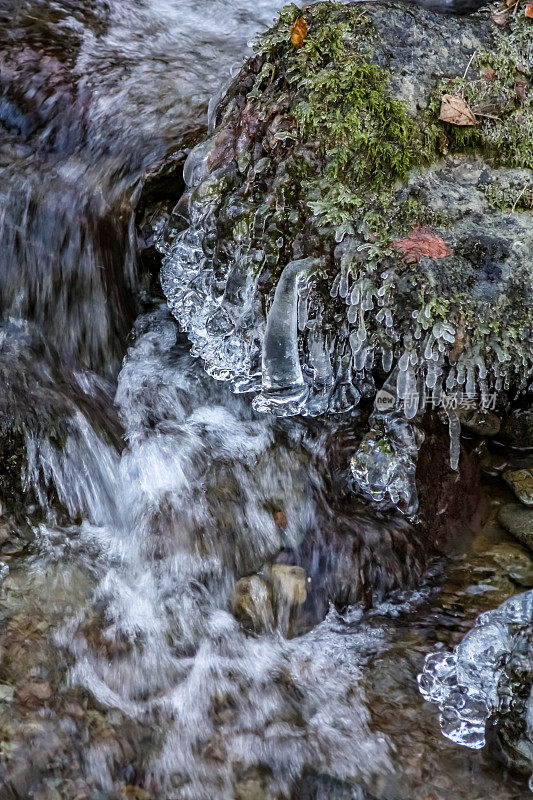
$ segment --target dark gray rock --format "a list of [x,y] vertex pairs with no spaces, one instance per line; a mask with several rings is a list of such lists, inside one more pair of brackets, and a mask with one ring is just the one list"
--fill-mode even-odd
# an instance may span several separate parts
[[[423,404],[428,393],[457,392],[486,401],[489,392],[524,383],[533,365],[531,253],[533,249],[533,219],[523,206],[530,196],[522,189],[533,181],[528,138],[507,143],[518,123],[519,106],[510,77],[491,84],[482,76],[485,62],[510,57],[509,68],[533,72],[524,20],[516,18],[502,31],[486,11],[461,19],[398,3],[369,2],[339,7],[321,3],[304,8],[308,35],[299,51],[291,43],[291,27],[301,12],[295,5],[285,8],[275,26],[258,39],[256,56],[246,63],[214,113],[210,139],[193,150],[183,170],[187,189],[179,207],[181,226],[168,225],[161,247],[165,254],[161,281],[171,309],[210,374],[254,395],[256,409],[279,414],[317,414],[348,409],[375,392],[377,375],[398,369],[398,396],[405,406],[415,392]],[[288,265],[309,258],[322,260],[315,271],[291,276],[290,291],[298,311],[278,330],[273,321],[275,292]],[[476,126],[466,129],[439,121],[441,95],[463,93],[480,115]],[[268,320],[281,350],[299,362],[284,373],[298,376],[298,385],[279,387],[264,343]],[[337,111],[340,115],[338,139],[332,139]],[[495,103],[503,124],[494,127]]]
[[533,447],[533,406],[528,408],[516,410],[511,412],[504,425],[503,432],[507,441],[512,445],[518,447]]

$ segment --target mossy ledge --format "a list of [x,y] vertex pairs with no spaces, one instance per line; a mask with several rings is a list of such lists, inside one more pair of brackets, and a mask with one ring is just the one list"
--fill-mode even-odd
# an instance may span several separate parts
[[[254,401],[258,409],[313,414],[346,409],[375,391],[376,381],[396,368],[399,399],[446,391],[486,399],[492,390],[520,390],[526,383],[533,365],[533,217],[527,205],[530,198],[533,109],[527,86],[533,77],[533,22],[517,16],[500,29],[486,10],[461,20],[397,3],[366,2],[349,5],[323,1],[303,10],[287,5],[274,26],[257,40],[256,52],[230,86],[213,116],[212,136],[191,154],[184,173],[189,187],[161,244],[165,254],[162,281],[170,306],[213,376],[233,381],[236,391],[261,392]],[[310,257],[317,266],[300,274],[291,289],[297,309],[297,336],[302,378],[288,403],[262,383],[261,353],[266,324],[280,276],[287,265]],[[440,98],[443,92],[461,94],[479,116],[477,124],[464,129],[439,121]],[[292,25],[303,12],[308,34],[298,49],[291,42]],[[498,114],[486,110],[485,96],[498,97]]]

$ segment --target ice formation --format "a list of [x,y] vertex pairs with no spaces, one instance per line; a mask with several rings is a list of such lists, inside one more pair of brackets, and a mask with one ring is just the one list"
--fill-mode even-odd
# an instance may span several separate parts
[[[298,339],[298,285],[313,273],[317,266],[317,261],[311,257],[290,262],[284,269],[276,287],[273,304],[268,315],[262,349],[262,392],[254,401],[255,410],[271,411],[288,414],[297,412],[307,397],[308,390],[304,381],[299,358]],[[305,307],[300,313],[300,318],[306,311]]]
[[358,491],[370,499],[379,503],[382,508],[397,507],[409,516],[415,515],[418,509],[418,500],[415,476],[419,449],[424,440],[424,434],[418,424],[422,412],[419,409],[419,393],[412,391],[416,399],[406,411],[397,391],[400,377],[395,381],[395,371],[376,396],[374,410],[369,419],[369,430],[363,439],[351,461],[352,472]]
[[475,749],[480,749],[486,744],[486,729],[488,721],[508,712],[509,706],[506,700],[508,678],[506,673],[514,651],[525,634],[533,643],[533,591],[529,591],[508,600],[495,610],[481,614],[472,630],[468,632],[459,645],[451,652],[441,649],[430,653],[426,658],[423,671],[418,677],[419,689],[425,700],[439,705],[441,729],[444,735],[456,743]]
[[[320,3],[305,9],[308,34],[305,47],[296,51],[289,45],[297,7],[287,7],[274,27],[260,36],[253,56],[209,108],[209,139],[192,150],[184,167],[186,191],[161,235],[159,246],[163,254],[162,285],[171,310],[212,377],[230,382],[234,391],[251,393],[254,409],[278,415],[310,415],[349,411],[384,382],[395,399],[391,409],[375,408],[370,429],[351,463],[358,490],[372,499],[416,514],[416,460],[422,439],[419,423],[426,408],[443,408],[450,432],[450,466],[458,469],[461,426],[456,406],[466,402],[487,408],[502,391],[520,390],[533,366],[531,269],[527,254],[533,247],[531,219],[514,205],[512,214],[490,200],[499,186],[522,186],[530,171],[504,161],[501,167],[490,166],[481,149],[475,154],[451,146],[445,155],[437,139],[413,159],[426,135],[435,77],[465,70],[460,49],[444,58],[420,52],[409,86],[417,86],[416,113],[405,117],[405,106],[414,100],[392,77],[406,67],[404,46],[396,43],[389,19],[378,7],[369,11],[369,29],[346,7]],[[354,74],[354,53],[366,53],[370,27],[377,44],[388,52],[388,69],[376,68],[376,58],[363,58]],[[360,117],[381,134],[370,144],[357,128]]]

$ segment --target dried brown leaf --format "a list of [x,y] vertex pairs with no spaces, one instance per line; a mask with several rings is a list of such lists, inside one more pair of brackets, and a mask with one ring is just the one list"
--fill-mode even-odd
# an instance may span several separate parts
[[307,35],[307,25],[305,20],[303,17],[299,17],[294,23],[291,32],[291,41],[294,47],[298,49],[302,47],[305,39]]
[[448,123],[460,126],[468,126],[477,124],[475,115],[464,99],[459,96],[454,96],[446,94],[441,97],[441,106],[439,119]]
[[525,16],[529,18],[533,18],[533,3],[527,3],[525,9]]

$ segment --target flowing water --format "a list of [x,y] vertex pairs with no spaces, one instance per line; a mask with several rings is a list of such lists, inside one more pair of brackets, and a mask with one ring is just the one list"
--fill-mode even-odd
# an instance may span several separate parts
[[[532,558],[489,521],[458,539],[445,559],[432,561],[424,573],[410,555],[410,577],[400,567],[411,531],[401,521],[374,516],[351,499],[348,486],[349,456],[364,431],[357,412],[337,420],[281,420],[253,411],[249,400],[206,375],[160,297],[148,294],[153,281],[137,264],[134,213],[143,173],[205,123],[208,100],[239,66],[252,36],[272,19],[280,4],[275,0],[93,0],[0,0],[0,322],[1,432],[17,428],[27,455],[21,460],[5,445],[0,475],[4,513],[0,529],[0,798],[40,799],[272,800],[279,798],[334,800],[518,800],[527,796],[527,783],[487,752],[466,750],[442,737],[434,711],[418,694],[416,677],[435,644],[456,645],[479,615],[531,584]],[[297,614],[286,595],[264,603],[262,625],[249,627],[233,613],[236,581],[256,572],[267,578],[274,563],[305,568]],[[373,605],[362,590],[330,606],[331,581],[354,563],[328,544],[358,541],[357,556],[373,579]],[[21,474],[26,493],[10,495],[10,479]],[[417,589],[397,590],[406,577],[415,578]],[[495,508],[502,497],[484,488]]]

